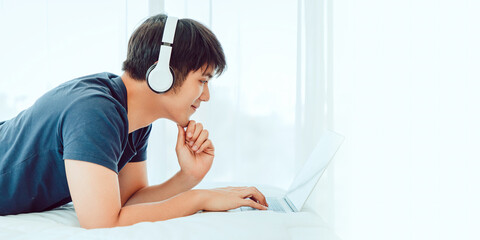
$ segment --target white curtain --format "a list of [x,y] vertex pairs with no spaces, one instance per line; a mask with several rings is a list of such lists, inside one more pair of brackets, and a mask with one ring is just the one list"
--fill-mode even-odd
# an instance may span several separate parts
[[135,1],[135,5],[131,1],[106,0],[98,1],[90,0],[86,1],[62,0],[0,0],[0,66],[2,73],[0,80],[0,119],[5,120],[15,116],[22,110],[32,105],[35,100],[47,91],[65,81],[81,76],[105,71],[120,74],[121,64],[125,57],[128,37],[137,22],[148,14],[148,6],[146,1]]
[[[208,26],[216,34],[223,46],[227,60],[228,68],[224,75],[211,82],[211,101],[203,104],[200,110],[191,118],[202,123],[209,130],[216,149],[216,156],[212,168],[203,181],[210,182],[236,182],[256,184],[267,184],[287,189],[294,175],[308,155],[322,131],[326,126],[326,106],[324,56],[318,55],[322,53],[324,45],[318,34],[323,30],[305,18],[315,18],[314,11],[309,10],[309,16],[305,15],[305,5],[312,7],[314,1],[294,1],[284,0],[252,1],[218,1],[214,0],[190,1],[179,1],[165,0],[164,11],[169,15],[195,19]],[[154,167],[149,168],[149,175],[162,171],[158,179],[149,179],[160,182],[168,178],[178,170],[173,149],[175,144],[176,130],[173,123],[166,121],[156,121],[149,149],[151,156],[163,156],[148,163]],[[304,49],[315,47],[313,52]]]
[[[326,124],[326,70],[323,35],[317,35],[324,30],[316,25],[323,20],[312,7],[321,7],[313,1],[268,0],[260,1],[206,0],[186,1],[136,1],[124,0],[94,1],[26,0],[22,1],[2,0],[0,4],[0,63],[3,75],[0,81],[0,120],[6,120],[32,104],[39,96],[60,83],[79,76],[105,71],[121,74],[121,63],[125,58],[128,39],[135,28],[150,14],[163,10],[170,15],[198,20],[213,30],[222,44],[226,55],[228,67],[224,75],[210,82],[211,100],[203,104],[192,119],[203,123],[210,133],[216,149],[216,156],[212,168],[203,181],[210,182],[239,182],[255,184],[268,184],[286,189],[294,175],[308,155]],[[148,171],[150,184],[157,184],[171,177],[179,168],[174,151],[177,133],[175,124],[166,120],[159,120],[154,123],[148,151]]]

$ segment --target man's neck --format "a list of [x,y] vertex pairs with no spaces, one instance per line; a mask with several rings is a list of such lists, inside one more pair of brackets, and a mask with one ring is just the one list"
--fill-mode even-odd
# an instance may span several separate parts
[[127,90],[127,100],[129,129],[129,133],[133,132],[139,129],[147,126],[157,119],[161,117],[162,113],[157,112],[152,108],[154,103],[153,99],[156,97],[154,92],[149,89],[147,84],[143,81],[139,81],[131,78],[126,71],[121,77],[122,80]]

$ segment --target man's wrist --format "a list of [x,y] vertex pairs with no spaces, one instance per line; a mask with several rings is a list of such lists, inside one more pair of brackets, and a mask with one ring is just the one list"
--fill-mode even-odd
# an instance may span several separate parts
[[193,190],[189,190],[190,194],[191,194],[192,198],[197,199],[195,200],[196,204],[196,207],[197,211],[204,210],[204,205],[206,201],[206,195],[204,190],[202,189],[191,189]]
[[176,175],[181,181],[182,182],[189,186],[189,190],[190,189],[196,186],[202,179],[202,178],[199,179],[196,177],[183,171],[184,170],[179,170]]

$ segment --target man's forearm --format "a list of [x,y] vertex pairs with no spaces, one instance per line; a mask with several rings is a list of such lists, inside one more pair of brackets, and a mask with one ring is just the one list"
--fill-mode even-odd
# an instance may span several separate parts
[[166,200],[158,202],[144,203],[130,205],[124,207],[120,210],[116,226],[126,226],[135,224],[141,222],[150,221],[148,222],[160,221],[174,218],[192,215],[202,209],[202,205],[203,200],[201,198],[200,190],[189,190]]
[[143,203],[156,202],[164,200],[191,189],[199,183],[202,179],[196,179],[189,176],[180,171],[171,178],[162,184],[150,186],[144,188],[138,191],[131,196],[125,204],[124,206],[135,204]]

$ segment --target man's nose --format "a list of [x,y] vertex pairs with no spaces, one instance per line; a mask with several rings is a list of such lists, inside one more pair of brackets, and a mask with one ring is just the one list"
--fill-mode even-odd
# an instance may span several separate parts
[[210,98],[209,88],[208,85],[205,85],[201,96],[200,95],[200,100],[202,101],[206,101],[205,102],[209,100]]

